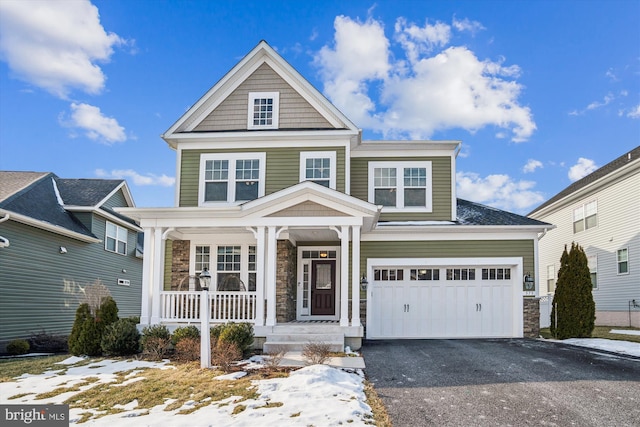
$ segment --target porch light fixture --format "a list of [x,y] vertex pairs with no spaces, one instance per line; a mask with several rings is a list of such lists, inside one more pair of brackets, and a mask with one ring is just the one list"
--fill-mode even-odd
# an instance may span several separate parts
[[360,281],[360,286],[361,290],[366,291],[368,285],[368,281],[366,276],[363,275]]
[[208,291],[210,287],[211,281],[211,276],[207,269],[204,269],[201,273],[199,277],[200,281],[200,285],[202,289],[203,290]]

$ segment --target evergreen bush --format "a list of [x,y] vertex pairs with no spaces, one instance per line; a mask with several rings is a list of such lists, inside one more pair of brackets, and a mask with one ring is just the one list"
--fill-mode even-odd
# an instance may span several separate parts
[[8,343],[6,347],[7,352],[11,355],[22,355],[28,353],[30,349],[30,345],[28,341],[24,339],[15,339]]
[[161,360],[169,353],[171,346],[171,335],[168,329],[165,325],[152,325],[144,328],[142,332],[141,343],[143,352],[146,356],[156,360]]
[[249,349],[253,343],[254,339],[253,325],[247,322],[239,323],[229,322],[229,323],[217,325],[211,329],[212,342],[214,345],[220,341],[235,344],[240,351],[244,354]]
[[118,310],[117,305],[111,297],[107,297],[102,300],[102,303],[96,311],[95,317],[92,315],[90,306],[86,303],[81,304],[76,311],[76,316],[69,340],[69,351],[73,354],[79,356],[79,355],[98,356],[102,354],[101,342],[103,333],[106,327],[118,320],[117,314]]
[[135,324],[128,319],[121,319],[106,326],[102,336],[101,344],[101,348],[104,354],[111,356],[123,356],[135,354],[139,352],[140,342],[140,334],[137,329]]
[[591,337],[595,323],[595,304],[592,293],[592,284],[586,255],[583,249],[576,243],[572,243],[569,253],[566,246],[561,257],[556,288],[552,305],[550,330],[553,336],[559,339]]
[[187,338],[192,338],[198,340],[200,339],[200,331],[195,325],[190,325],[185,327],[179,327],[175,329],[171,337],[173,346],[177,345],[182,339]]

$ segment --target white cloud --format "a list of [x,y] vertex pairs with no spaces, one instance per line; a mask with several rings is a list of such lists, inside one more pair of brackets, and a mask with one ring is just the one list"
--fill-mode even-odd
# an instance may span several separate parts
[[494,174],[482,177],[476,173],[460,171],[456,173],[457,185],[457,194],[460,198],[489,205],[497,208],[509,211],[524,212],[535,206],[539,205],[544,199],[542,193],[533,190],[536,184],[532,181],[516,181],[507,175],[503,174]]
[[570,168],[568,174],[569,179],[573,182],[578,180],[588,175],[598,169],[598,167],[593,160],[581,157],[580,156],[577,163]]
[[175,185],[175,178],[163,174],[159,176],[154,174],[150,174],[142,175],[131,169],[106,171],[102,169],[97,169],[95,172],[96,176],[101,178],[116,179],[130,179],[136,186],[156,186],[169,187]]
[[[334,46],[324,46],[315,57],[315,63],[319,66],[325,93],[331,101],[360,127],[382,133],[384,137],[427,139],[437,131],[459,128],[474,132],[487,126],[495,126],[497,135],[509,131],[513,142],[526,141],[536,129],[530,108],[519,105],[518,100],[523,87],[514,80],[520,72],[518,65],[504,66],[504,58],[496,61],[478,59],[467,47],[445,47],[451,34],[449,26],[440,22],[422,27],[409,24],[402,18],[398,19],[395,28],[395,38],[407,60],[392,55],[390,41],[385,35],[382,23],[371,18],[362,23],[340,15],[334,22],[335,36]],[[436,48],[444,48],[431,57],[427,54]],[[373,99],[373,93],[380,94],[377,106]]]
[[634,119],[640,119],[640,104],[630,109],[626,114],[626,116],[631,118]]
[[29,83],[42,88],[58,97],[66,99],[70,90],[76,88],[91,94],[99,93],[103,89],[106,77],[96,62],[107,62],[113,53],[113,47],[128,43],[115,34],[106,32],[100,22],[98,9],[87,0],[74,1],[22,0],[1,0],[0,5],[0,55],[8,64],[15,76]]
[[529,159],[525,166],[523,168],[523,172],[526,173],[530,173],[534,172],[537,168],[543,168],[543,164],[539,161],[534,159]]
[[70,120],[61,119],[61,124],[70,127],[80,128],[84,131],[87,137],[105,143],[109,145],[118,142],[122,142],[127,139],[124,127],[120,126],[116,119],[104,116],[99,108],[94,106],[82,103],[78,104],[72,102],[71,107]]
[[467,18],[460,20],[454,17],[452,23],[453,27],[458,31],[462,32],[465,31],[469,32],[473,35],[486,28],[479,22],[477,21],[472,21]]

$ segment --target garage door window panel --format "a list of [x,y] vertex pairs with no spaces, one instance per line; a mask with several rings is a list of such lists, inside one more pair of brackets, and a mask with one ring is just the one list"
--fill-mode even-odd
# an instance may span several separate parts
[[404,280],[404,273],[402,269],[374,269],[374,279],[377,281],[400,281]]
[[410,269],[410,280],[415,281],[436,281],[440,280],[439,275],[439,269],[421,268],[423,269]]
[[446,271],[446,280],[456,280],[454,281],[463,280],[475,280],[475,269],[471,268],[448,268]]

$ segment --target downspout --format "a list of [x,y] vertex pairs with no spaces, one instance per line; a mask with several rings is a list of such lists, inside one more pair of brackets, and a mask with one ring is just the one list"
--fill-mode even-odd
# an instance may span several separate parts
[[0,218],[0,223],[7,221],[9,218],[10,220],[10,214],[8,213],[7,212],[3,218]]
[[[0,248],[9,247],[10,245],[10,240],[2,236],[0,236]],[[6,213],[3,218],[0,218],[0,223],[4,222],[10,219],[10,214],[8,213]]]

